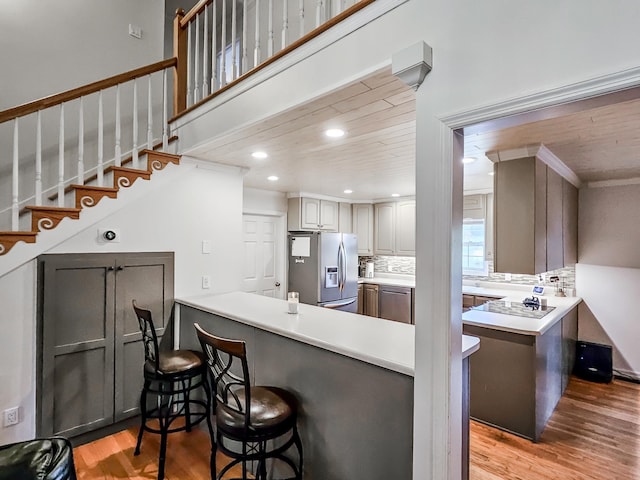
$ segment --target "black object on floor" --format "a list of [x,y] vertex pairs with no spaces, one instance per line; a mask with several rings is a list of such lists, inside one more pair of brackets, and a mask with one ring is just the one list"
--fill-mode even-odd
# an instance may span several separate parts
[[613,380],[612,357],[612,346],[600,344],[590,342],[580,341],[576,343],[576,361],[573,373],[578,377],[586,380],[601,383],[609,383]]

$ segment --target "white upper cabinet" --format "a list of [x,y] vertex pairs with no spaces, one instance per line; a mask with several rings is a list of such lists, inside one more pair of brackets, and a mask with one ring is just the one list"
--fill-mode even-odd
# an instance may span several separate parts
[[352,231],[357,235],[358,251],[358,255],[369,256],[374,254],[373,241],[374,220],[373,205],[371,204],[352,204]]
[[352,214],[351,203],[341,202],[339,204],[339,216],[338,223],[339,227],[338,231],[344,233],[354,233],[352,225]]
[[395,254],[395,232],[396,228],[395,215],[396,215],[395,202],[390,202],[386,203],[374,204],[374,213],[375,217],[374,226],[374,253],[377,255],[391,255]]
[[416,205],[415,201],[404,201],[396,203],[396,220],[395,243],[395,252],[397,255],[410,256],[415,256],[416,217]]
[[325,231],[338,231],[339,210],[337,202],[305,197],[295,197],[288,200],[288,230],[292,231],[309,230],[316,231],[320,230]]
[[415,200],[408,200],[406,201],[379,203],[374,205],[374,253],[377,255],[392,255],[415,256],[416,209]]

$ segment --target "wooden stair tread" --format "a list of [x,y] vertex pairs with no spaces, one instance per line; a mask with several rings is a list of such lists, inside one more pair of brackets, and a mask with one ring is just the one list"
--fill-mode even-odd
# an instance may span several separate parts
[[76,190],[81,189],[89,190],[99,192],[116,192],[119,190],[113,187],[109,187],[88,185],[85,185],[73,184],[69,186]]
[[111,166],[106,169],[107,172],[111,171],[115,171],[126,172],[137,174],[151,174],[152,172],[146,169],[137,169],[119,166]]
[[[167,155],[174,155],[172,154],[168,154],[154,149],[162,147],[162,142],[159,142],[153,145],[154,150],[144,149],[139,152],[139,155],[143,154],[143,152],[152,152],[156,154],[161,153]],[[85,179],[85,183],[90,183],[94,181],[98,178],[97,174],[93,174],[86,178]],[[131,155],[122,160],[121,165],[132,163],[133,159],[133,155]],[[178,140],[178,136],[171,136],[168,140],[168,145]],[[52,194],[48,197],[50,201],[56,200],[58,196],[58,192]],[[70,185],[64,188],[64,192],[65,194],[70,192],[74,186]],[[106,172],[110,171],[109,167],[104,171]]]
[[27,243],[35,243],[36,239],[37,231],[0,231],[0,256],[7,254],[17,243],[21,241]]
[[0,237],[13,237],[11,236],[18,237],[34,237],[34,239],[38,232],[30,231],[0,231]]
[[54,212],[63,213],[78,213],[83,209],[79,208],[65,207],[43,206],[26,206],[27,209],[38,212],[49,212],[56,213]]
[[176,154],[172,154],[167,152],[151,150],[143,150],[142,154],[157,156],[164,157],[170,160],[179,160],[180,156],[180,155]]

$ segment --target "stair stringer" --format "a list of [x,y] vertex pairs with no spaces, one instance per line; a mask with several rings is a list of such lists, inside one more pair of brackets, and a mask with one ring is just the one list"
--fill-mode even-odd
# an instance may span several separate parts
[[171,183],[179,181],[182,176],[187,175],[198,166],[194,163],[177,165],[170,163],[161,170],[154,170],[151,181],[138,181],[129,188],[121,188],[118,192],[117,198],[104,198],[95,206],[83,209],[79,219],[64,218],[54,229],[38,232],[36,243],[29,243],[19,242],[14,245],[9,253],[0,257],[0,277],[36,258],[57,246],[81,232],[93,227],[99,222],[108,216],[125,208],[133,202],[158,189],[171,189]]

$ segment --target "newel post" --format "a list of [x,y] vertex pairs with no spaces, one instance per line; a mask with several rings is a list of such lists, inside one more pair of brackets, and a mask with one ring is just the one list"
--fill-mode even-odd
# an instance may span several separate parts
[[173,55],[177,60],[177,64],[174,69],[173,96],[174,100],[173,111],[174,116],[178,114],[186,109],[187,75],[187,28],[181,27],[181,22],[185,15],[184,9],[178,9],[174,18],[173,47]]

